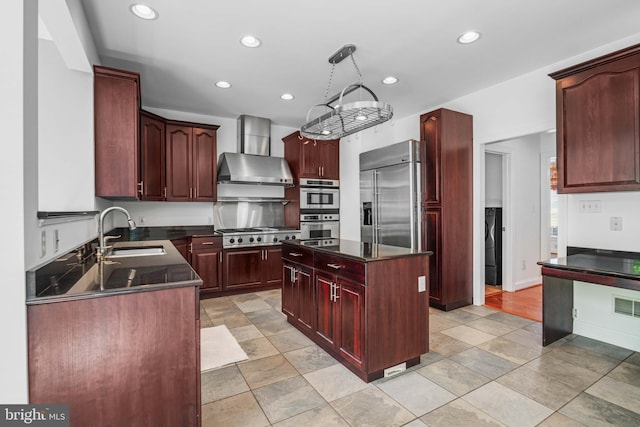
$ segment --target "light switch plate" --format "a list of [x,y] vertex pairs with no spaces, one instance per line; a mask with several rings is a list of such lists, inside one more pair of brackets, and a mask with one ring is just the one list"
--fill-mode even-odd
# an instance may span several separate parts
[[41,257],[44,257],[46,254],[46,230],[42,230],[41,233]]
[[622,229],[622,217],[610,217],[610,230],[615,231],[621,231]]

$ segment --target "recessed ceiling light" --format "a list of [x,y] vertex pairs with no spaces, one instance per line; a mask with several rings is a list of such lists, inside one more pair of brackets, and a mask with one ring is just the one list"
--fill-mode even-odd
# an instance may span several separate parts
[[291,94],[289,93],[285,93],[281,95],[280,98],[284,100],[293,100],[294,98],[295,97]]
[[226,89],[231,87],[231,85],[229,82],[225,81],[219,81],[215,83],[216,86],[220,88]]
[[480,38],[480,33],[475,31],[467,31],[458,37],[457,41],[462,44],[467,44],[472,43],[476,41]]
[[157,19],[159,15],[155,10],[148,6],[140,3],[130,4],[130,9],[133,14],[142,19],[148,20],[152,20]]
[[393,76],[387,76],[389,77],[385,77],[382,81],[383,84],[389,85],[394,84],[398,82],[398,78],[397,78]]
[[251,35],[247,35],[241,38],[241,42],[244,46],[254,48],[260,46],[261,42],[259,39]]

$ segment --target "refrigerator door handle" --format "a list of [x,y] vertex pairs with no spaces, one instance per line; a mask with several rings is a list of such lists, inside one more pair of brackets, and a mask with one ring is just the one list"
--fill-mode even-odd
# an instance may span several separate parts
[[379,215],[378,182],[378,173],[375,169],[372,172],[372,194],[373,202],[372,213],[373,217],[372,226],[372,231],[373,243],[377,245],[379,238],[378,232],[379,233],[378,225]]

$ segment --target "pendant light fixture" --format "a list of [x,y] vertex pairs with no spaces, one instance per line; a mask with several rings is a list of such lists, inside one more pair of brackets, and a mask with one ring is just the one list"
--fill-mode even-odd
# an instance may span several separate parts
[[[355,45],[350,44],[344,46],[328,59],[332,66],[326,91],[324,103],[313,106],[307,113],[306,122],[300,129],[301,136],[317,140],[325,140],[338,139],[387,121],[393,117],[393,109],[389,104],[379,101],[375,93],[364,85],[361,73],[353,55],[356,49]],[[347,86],[338,94],[328,98],[335,65],[350,56],[359,78],[358,82]],[[343,104],[343,97],[359,89],[367,92],[374,100],[360,100]],[[311,113],[317,106],[329,110],[320,116],[310,120]],[[331,105],[337,101],[336,106]]]

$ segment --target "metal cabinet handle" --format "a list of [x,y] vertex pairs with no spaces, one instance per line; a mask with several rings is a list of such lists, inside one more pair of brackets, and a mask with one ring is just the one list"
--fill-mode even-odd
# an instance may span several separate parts
[[223,261],[223,255],[221,251],[219,254],[219,262],[222,263]]
[[328,264],[327,265],[327,266],[332,268],[335,269],[340,269],[344,267],[342,265],[334,264],[330,264],[332,263]]
[[340,298],[338,290],[338,285],[339,284],[335,283],[334,300],[334,302],[337,302],[337,298],[338,299]]
[[205,245],[212,245],[216,242],[211,241],[213,242],[203,242],[200,244]]
[[140,195],[144,195],[144,181],[140,181],[138,184],[139,189],[138,190],[138,191]]
[[290,256],[297,257],[301,257],[304,255],[300,253],[289,253]]
[[163,190],[163,196],[166,200],[167,196],[167,187],[165,186]]

